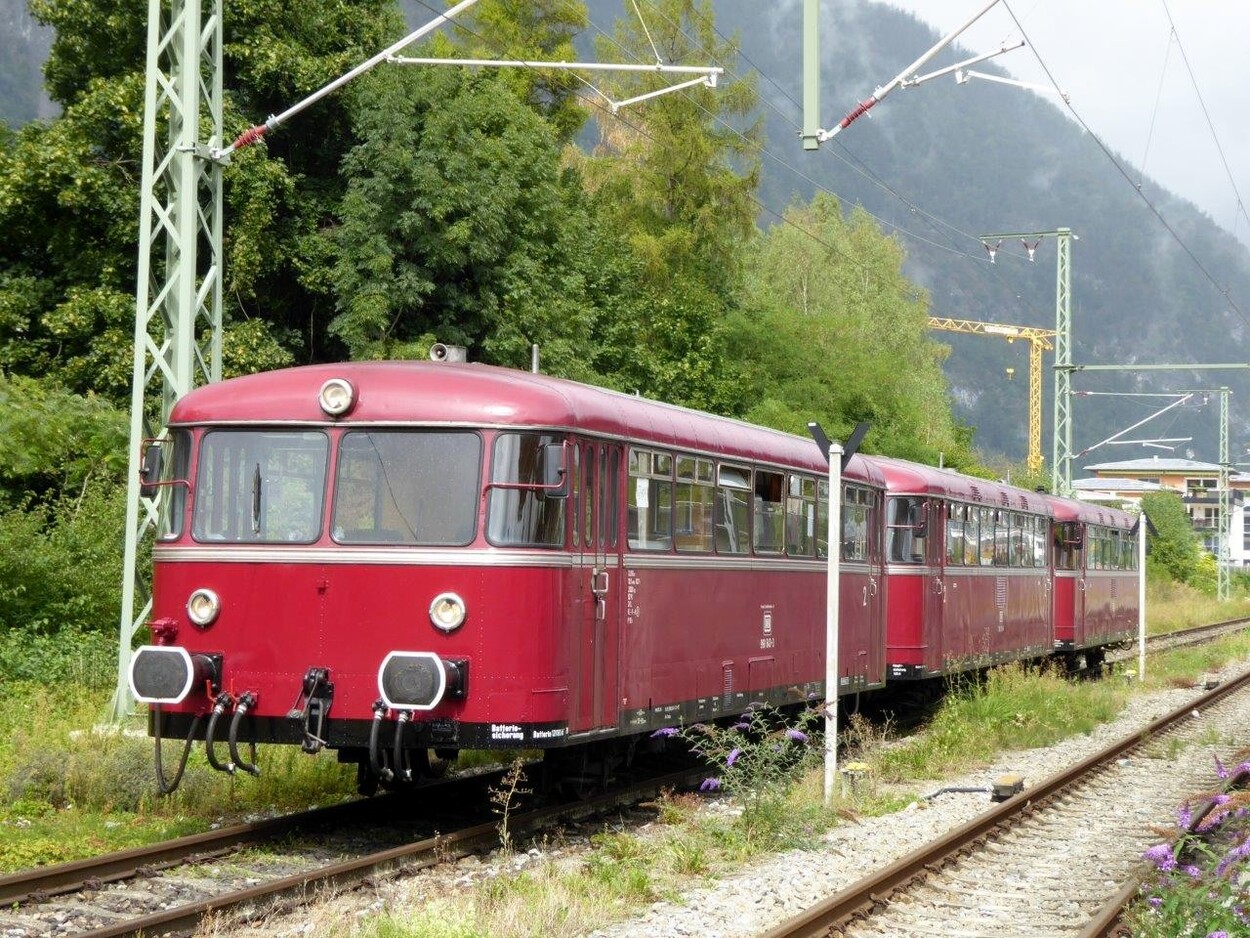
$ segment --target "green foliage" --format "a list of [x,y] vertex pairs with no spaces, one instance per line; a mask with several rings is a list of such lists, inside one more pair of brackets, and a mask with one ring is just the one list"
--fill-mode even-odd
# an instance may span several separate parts
[[803,709],[792,723],[776,711],[763,706],[750,708],[736,723],[729,726],[700,723],[681,731],[679,735],[690,745],[691,751],[705,759],[714,773],[702,785],[703,790],[722,790],[743,808],[737,823],[748,848],[774,844],[790,832],[793,820],[789,807],[790,795],[803,774],[819,761],[823,750],[811,743],[810,736],[822,718],[819,709]]
[[860,420],[872,424],[865,449],[937,464],[940,453],[948,466],[971,464],[969,433],[952,419],[941,365],[947,350],[928,336],[928,298],[902,275],[903,252],[896,241],[885,237],[862,211],[844,219],[836,199],[821,194],[808,206],[792,206],[784,220],[762,236],[749,253],[744,308],[731,319],[728,339],[735,358],[745,363],[749,420],[804,434],[808,420],[818,419],[832,438],[845,438]]
[[577,226],[568,224],[576,209],[559,171],[556,141],[541,119],[510,95],[498,77],[433,68],[392,70],[371,77],[354,128],[362,142],[348,155],[344,169],[350,180],[333,240],[337,255],[333,282],[340,301],[331,329],[356,358],[424,358],[431,338],[465,345],[497,362],[519,366],[528,361],[530,343],[554,344],[568,356],[585,350],[587,324],[578,307],[582,292],[568,262]]
[[1212,561],[1204,564],[1204,559],[1209,557],[1203,550],[1179,495],[1171,492],[1160,492],[1143,495],[1142,507],[1156,531],[1148,536],[1147,573],[1154,578],[1163,576],[1189,585],[1214,587],[1216,571]]
[[890,781],[940,777],[965,770],[969,765],[986,760],[1001,749],[1042,747],[1070,735],[1089,732],[1098,724],[1111,719],[1123,708],[1125,691],[1109,682],[1070,682],[1055,674],[1014,664],[991,670],[984,682],[959,678],[929,726],[905,743],[869,757],[881,778]]
[[[1244,935],[1250,928],[1250,911],[1246,906],[1249,896],[1244,879],[1246,860],[1250,855],[1250,825],[1246,819],[1250,798],[1244,791],[1195,799],[1179,806],[1176,840],[1153,845],[1143,856],[1154,864],[1140,889],[1138,903],[1130,908],[1127,923],[1139,938],[1209,938],[1213,935]],[[1213,802],[1214,808],[1199,821],[1199,814]]]

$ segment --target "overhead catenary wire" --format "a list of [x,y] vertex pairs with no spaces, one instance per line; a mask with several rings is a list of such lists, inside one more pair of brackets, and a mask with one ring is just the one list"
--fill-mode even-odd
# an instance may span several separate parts
[[[1064,105],[1084,130],[1144,203],[1151,213],[1190,259],[1207,280],[1221,295],[1229,306],[1246,324],[1250,326],[1250,318],[1230,294],[1228,288],[1222,286],[1177,230],[1164,216],[1156,205],[1136,183],[1126,168],[1101,138],[1089,125],[1069,100],[1065,100]],[[1011,16],[1051,84],[1058,90],[1060,86],[1036,46],[1029,38],[1023,26],[1012,9],[1009,0],[1002,0],[1004,7]]]

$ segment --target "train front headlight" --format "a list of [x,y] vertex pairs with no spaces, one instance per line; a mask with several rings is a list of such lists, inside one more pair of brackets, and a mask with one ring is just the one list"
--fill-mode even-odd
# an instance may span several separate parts
[[466,619],[466,608],[464,602],[456,593],[446,592],[435,597],[430,606],[429,615],[432,624],[441,631],[449,633],[460,627]]
[[199,628],[208,628],[216,619],[220,610],[220,601],[217,595],[212,589],[201,588],[194,591],[189,598],[186,605],[188,615],[192,623]]

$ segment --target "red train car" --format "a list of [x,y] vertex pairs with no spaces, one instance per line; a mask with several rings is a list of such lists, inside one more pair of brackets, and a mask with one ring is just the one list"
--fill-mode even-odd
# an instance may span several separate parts
[[1054,590],[1054,649],[1072,662],[1073,666],[1098,667],[1105,658],[1106,647],[1132,639],[1137,633],[1139,609],[1138,551],[1135,530],[1136,517],[1120,510],[1059,497],[1045,496],[1053,512]]
[[886,474],[886,541],[887,661],[889,679],[921,679],[1018,659],[1044,656],[1051,651],[1051,573],[1048,549],[1051,509],[1042,495],[936,468],[876,456],[866,458]]
[[[431,752],[512,747],[592,752],[591,742],[624,739],[662,726],[738,712],[753,700],[783,705],[823,694],[828,492],[824,455],[807,439],[558,379],[481,365],[380,362],[303,367],[233,379],[193,390],[175,406],[160,460],[161,519],[154,557],[152,640],[131,658],[131,685],[137,698],[152,704],[152,728],[167,738],[206,739],[212,765],[254,770],[238,750],[247,741],[299,744],[311,752],[327,746],[360,766],[362,785],[409,780],[432,766]],[[884,474],[877,464],[855,457],[843,476],[841,694],[883,686],[885,678],[882,536]],[[230,761],[220,762],[213,746],[229,746]]]

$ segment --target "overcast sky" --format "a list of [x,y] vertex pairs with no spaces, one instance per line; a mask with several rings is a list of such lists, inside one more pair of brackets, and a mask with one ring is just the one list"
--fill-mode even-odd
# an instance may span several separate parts
[[[1109,0],[1107,0],[1005,0],[1021,23],[1031,45],[997,57],[994,62],[1019,79],[1050,84],[1038,63],[1039,56],[1086,123],[1110,147],[1157,182],[1194,202],[1219,224],[1250,244],[1250,225],[1233,189],[1250,203],[1250,80],[1246,67],[1246,48],[1250,35],[1250,2],[1239,0]],[[885,0],[932,24],[944,36],[982,9],[989,0]],[[1002,0],[957,40],[974,53],[990,52],[1007,40],[1022,38]],[[1227,171],[1203,111],[1203,102],[1228,165]],[[925,50],[919,49],[898,66],[900,71]],[[877,84],[887,83],[895,75],[882,75]]]

